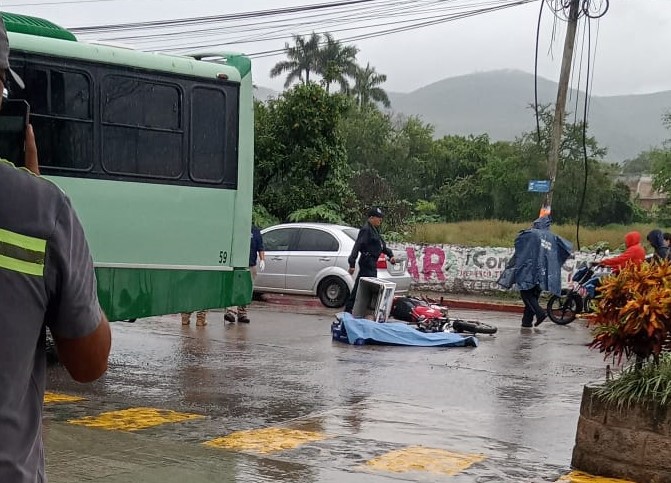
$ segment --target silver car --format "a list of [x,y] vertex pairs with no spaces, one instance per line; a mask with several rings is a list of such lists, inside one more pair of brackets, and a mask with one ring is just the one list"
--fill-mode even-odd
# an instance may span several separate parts
[[[317,295],[324,306],[336,308],[344,305],[354,285],[354,277],[348,274],[348,259],[360,229],[339,225],[315,223],[293,223],[273,226],[261,231],[265,250],[265,270],[258,273],[254,285],[255,292],[269,292]],[[396,283],[396,293],[404,294],[409,291],[412,278],[407,270],[407,257],[405,253],[396,253],[395,258],[397,263],[393,266],[382,254],[378,262],[378,278]]]

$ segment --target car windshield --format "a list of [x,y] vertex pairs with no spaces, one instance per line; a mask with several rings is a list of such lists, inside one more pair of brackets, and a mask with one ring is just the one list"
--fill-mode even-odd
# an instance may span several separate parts
[[359,229],[355,228],[346,228],[342,230],[342,231],[353,240],[356,241],[359,231]]

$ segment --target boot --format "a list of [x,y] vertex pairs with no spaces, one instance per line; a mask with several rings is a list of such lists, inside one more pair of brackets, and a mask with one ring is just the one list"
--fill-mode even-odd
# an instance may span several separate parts
[[190,313],[181,313],[181,317],[182,325],[187,326],[190,324]]
[[196,315],[196,326],[200,326],[201,327],[207,325],[206,316],[207,312],[205,311],[198,311]]
[[242,306],[238,308],[238,314],[237,321],[240,323],[250,323],[250,319],[247,316],[247,314],[246,307]]
[[235,312],[231,310],[227,310],[224,316],[225,321],[229,322],[230,323],[235,323],[236,319],[236,314]]

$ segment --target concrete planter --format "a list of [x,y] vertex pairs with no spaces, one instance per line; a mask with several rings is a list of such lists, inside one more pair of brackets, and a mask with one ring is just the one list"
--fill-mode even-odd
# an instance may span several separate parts
[[624,479],[640,483],[671,483],[671,408],[655,409],[647,407],[633,406],[621,410],[600,400],[595,394],[596,385],[588,385],[584,388],[572,462],[572,467],[591,474]]

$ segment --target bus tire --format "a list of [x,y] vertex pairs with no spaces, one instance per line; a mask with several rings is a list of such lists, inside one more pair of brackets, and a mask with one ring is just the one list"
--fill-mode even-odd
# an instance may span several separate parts
[[338,308],[344,306],[349,296],[349,289],[345,281],[336,276],[329,276],[320,282],[317,290],[317,294],[322,304],[329,308]]

